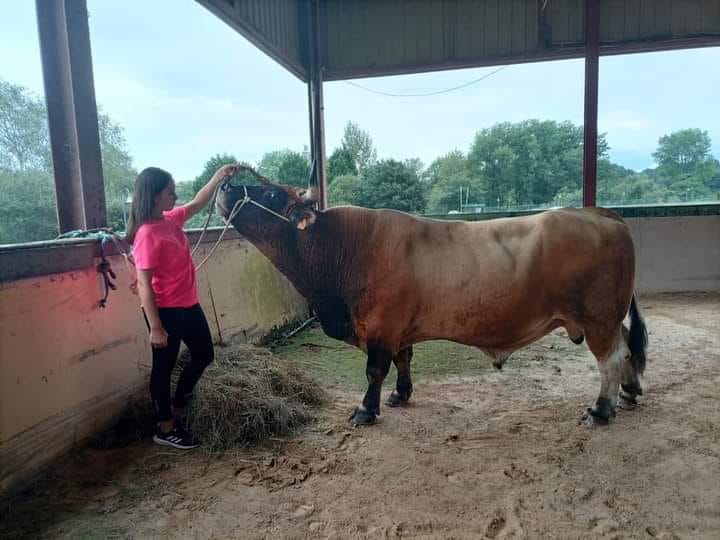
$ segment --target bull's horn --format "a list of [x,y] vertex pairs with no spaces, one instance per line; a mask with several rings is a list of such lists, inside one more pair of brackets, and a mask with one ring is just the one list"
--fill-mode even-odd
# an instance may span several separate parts
[[311,186],[300,195],[304,202],[309,203],[316,202],[319,200],[319,196],[317,186]]
[[247,165],[241,165],[238,170],[244,170],[251,173],[255,177],[259,183],[268,185],[273,183],[268,179],[262,175],[258,173],[255,169]]

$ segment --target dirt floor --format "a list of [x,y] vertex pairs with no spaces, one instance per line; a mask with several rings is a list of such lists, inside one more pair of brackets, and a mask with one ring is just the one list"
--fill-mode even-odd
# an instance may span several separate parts
[[[52,470],[49,478],[14,500],[0,528],[0,536],[43,538],[711,538],[720,539],[720,295],[662,295],[640,299],[650,334],[650,361],[644,382],[645,393],[637,409],[620,411],[609,427],[588,428],[576,421],[597,396],[600,378],[593,359],[557,331],[510,360],[503,371],[416,384],[412,405],[402,409],[384,408],[377,426],[351,429],[346,419],[363,392],[334,389],[335,400],[319,423],[292,439],[275,441],[267,447],[209,460],[197,454],[180,454],[145,443],[114,451],[82,450]],[[386,383],[385,396],[395,382]]]

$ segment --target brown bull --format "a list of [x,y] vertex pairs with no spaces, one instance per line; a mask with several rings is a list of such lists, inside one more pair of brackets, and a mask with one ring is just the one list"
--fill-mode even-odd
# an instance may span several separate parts
[[[267,183],[260,186],[223,186],[217,200],[218,210],[273,263],[310,303],[327,335],[354,345],[366,352],[369,389],[352,419],[355,424],[373,423],[379,413],[381,386],[393,360],[398,370],[397,387],[386,403],[392,407],[407,402],[412,392],[410,365],[413,344],[430,339],[444,339],[477,347],[489,354],[498,369],[512,352],[529,344],[557,328],[564,327],[575,344],[585,340],[597,360],[602,379],[600,394],[587,419],[604,424],[614,412],[622,383],[622,398],[632,403],[641,392],[638,376],[644,371],[647,334],[633,295],[635,266],[634,246],[627,226],[617,214],[605,209],[559,209],[531,216],[478,222],[444,221],[419,218],[398,211],[343,207],[315,212],[312,199],[300,197],[293,189]],[[629,331],[622,325],[628,310],[632,319]]]

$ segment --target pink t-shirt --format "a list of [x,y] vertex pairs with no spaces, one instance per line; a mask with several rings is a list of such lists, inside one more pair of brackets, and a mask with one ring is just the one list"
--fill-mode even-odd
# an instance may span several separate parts
[[148,221],[139,227],[133,243],[133,255],[137,269],[143,270],[153,270],[152,285],[157,307],[189,307],[198,303],[195,267],[190,252],[189,242],[182,228],[187,218],[187,208],[180,206],[163,213],[164,219]]

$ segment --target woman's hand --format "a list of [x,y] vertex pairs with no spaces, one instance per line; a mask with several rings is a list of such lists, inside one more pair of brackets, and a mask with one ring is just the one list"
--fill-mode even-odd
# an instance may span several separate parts
[[229,164],[221,166],[214,174],[211,181],[215,184],[225,179],[234,175],[238,171],[241,166],[238,162],[234,164]]
[[185,205],[188,219],[199,212],[207,205],[214,193],[218,184],[223,180],[235,174],[243,165],[236,163],[221,166],[213,175],[206,185],[201,188],[195,196],[192,201]]
[[168,343],[168,335],[163,326],[155,328],[151,328],[150,335],[151,346],[154,348],[163,348],[167,347]]

